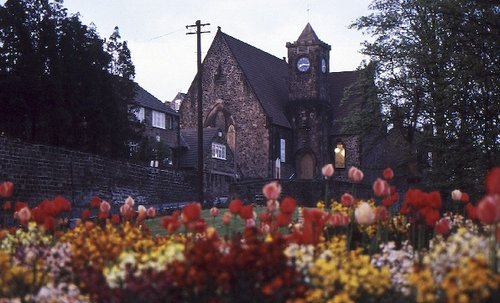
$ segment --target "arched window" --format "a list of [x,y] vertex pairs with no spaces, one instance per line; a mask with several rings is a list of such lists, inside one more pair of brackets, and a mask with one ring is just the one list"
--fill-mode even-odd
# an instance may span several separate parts
[[236,136],[235,129],[234,125],[230,125],[227,131],[227,142],[230,148],[234,153],[235,150],[235,146]]
[[345,145],[341,142],[337,142],[334,150],[335,160],[335,168],[345,168],[346,163],[345,162],[346,154]]

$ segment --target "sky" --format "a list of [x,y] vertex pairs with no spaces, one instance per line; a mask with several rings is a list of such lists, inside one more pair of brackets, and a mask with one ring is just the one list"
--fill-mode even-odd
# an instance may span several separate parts
[[79,13],[83,23],[88,25],[92,22],[96,25],[99,35],[103,38],[109,37],[115,26],[119,27],[122,39],[127,41],[136,70],[135,80],[146,90],[162,101],[172,100],[178,92],[187,92],[194,78],[196,71],[196,35],[187,35],[186,25],[195,24],[196,20],[211,24],[202,28],[210,33],[202,34],[202,58],[210,46],[219,25],[225,33],[280,58],[287,56],[286,42],[295,42],[305,26],[309,22],[320,39],[332,46],[330,57],[330,71],[356,70],[364,57],[360,53],[361,43],[368,38],[355,29],[349,29],[348,26],[359,17],[369,14],[368,5],[372,0],[177,0],[63,0],[69,14]]

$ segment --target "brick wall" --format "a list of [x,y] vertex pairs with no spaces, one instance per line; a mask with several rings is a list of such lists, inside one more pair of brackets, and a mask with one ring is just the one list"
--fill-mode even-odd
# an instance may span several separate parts
[[123,201],[129,195],[133,197],[137,203],[158,205],[169,202],[186,201],[194,199],[194,174],[188,171],[164,170],[141,166],[131,163],[113,160],[90,154],[54,147],[24,143],[18,140],[0,137],[0,181],[9,180],[15,183],[15,194],[14,199],[27,202],[32,206],[45,199],[51,199],[56,195],[62,195],[71,201],[76,208],[87,203],[94,196],[98,196],[115,205]]

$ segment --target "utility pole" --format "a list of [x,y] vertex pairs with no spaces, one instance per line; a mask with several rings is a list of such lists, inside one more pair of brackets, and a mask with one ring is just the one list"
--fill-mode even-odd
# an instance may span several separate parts
[[209,31],[201,31],[202,26],[210,25],[209,23],[201,24],[201,20],[197,20],[194,25],[187,25],[185,29],[196,27],[196,32],[192,32],[186,33],[188,35],[193,34],[197,34],[197,94],[197,111],[198,119],[197,123],[198,147],[198,194],[199,203],[203,205],[204,199],[204,178],[203,169],[204,165],[203,158],[204,154],[203,145],[203,124],[202,97],[203,93],[202,88],[202,73],[201,50],[201,33],[209,33]]

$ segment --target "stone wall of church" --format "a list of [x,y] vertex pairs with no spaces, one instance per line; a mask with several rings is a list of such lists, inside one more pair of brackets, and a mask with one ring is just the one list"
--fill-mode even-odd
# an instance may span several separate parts
[[336,142],[340,141],[344,144],[345,150],[345,168],[343,169],[336,168],[334,176],[335,179],[341,181],[348,181],[347,174],[349,168],[354,166],[359,168],[361,164],[360,145],[360,141],[359,136],[347,135],[342,136],[335,136],[330,139],[330,151],[329,151],[331,163],[335,163],[335,155],[334,150],[336,146]]
[[[269,158],[269,131],[265,113],[259,103],[227,45],[219,34],[212,44],[203,63],[203,120],[207,119],[208,114],[217,106],[224,109],[231,116],[225,115],[225,134],[229,126],[234,123],[236,137],[235,160],[237,164],[237,172],[242,178],[253,177],[266,177],[270,175]],[[182,128],[196,128],[197,118],[197,86],[194,80],[180,108]]]

